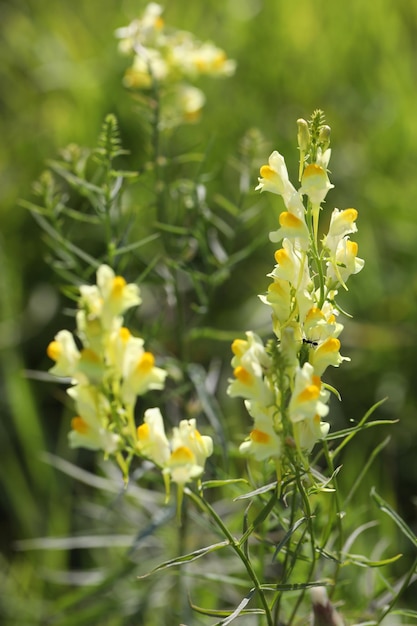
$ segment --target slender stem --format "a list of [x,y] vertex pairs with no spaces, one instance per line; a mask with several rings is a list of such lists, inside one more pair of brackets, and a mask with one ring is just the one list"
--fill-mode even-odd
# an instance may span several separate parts
[[207,512],[226,538],[242,562],[259,595],[263,608],[264,608],[268,626],[274,626],[274,624],[271,611],[262,588],[255,571],[253,568],[249,558],[247,557],[238,540],[236,540],[222,520],[208,502],[201,496],[196,494],[189,489],[185,489],[185,492],[199,507]]
[[325,280],[322,261],[318,246],[318,222],[320,207],[321,206],[313,207],[311,201],[307,200],[306,219],[310,234],[310,243],[311,241],[310,250],[311,256],[315,264],[319,281],[320,297],[319,304],[319,308],[321,308],[325,299]]
[[[308,583],[312,578],[316,562],[316,551],[311,508],[308,496],[302,483],[299,468],[297,464],[295,464],[295,476],[297,487],[303,502],[305,515],[307,520],[307,527],[310,535],[311,551],[311,563],[307,578]],[[288,626],[292,625],[297,613],[299,607],[303,599],[305,592],[304,588],[300,593],[295,604],[288,623]]]
[[[336,521],[338,533],[338,540],[337,544],[338,550],[338,559],[336,569],[334,576],[334,583],[337,580],[341,564],[341,555],[343,544],[343,532],[342,515],[340,499],[340,491],[339,489],[333,461],[333,457],[330,453],[327,442],[324,439],[323,444],[323,448],[325,456],[329,469],[331,475],[333,475],[334,493],[334,504],[336,508]],[[327,539],[326,537],[322,547],[324,548]]]
[[[284,585],[288,580],[291,568],[288,567],[289,563],[291,538],[286,550],[284,559],[282,567],[282,572],[281,581]],[[296,511],[297,491],[295,488],[292,493],[291,504],[290,520],[288,525],[290,529],[294,526]],[[273,601],[274,611],[274,623],[277,624],[279,623],[279,615],[281,606],[282,592],[278,592]]]

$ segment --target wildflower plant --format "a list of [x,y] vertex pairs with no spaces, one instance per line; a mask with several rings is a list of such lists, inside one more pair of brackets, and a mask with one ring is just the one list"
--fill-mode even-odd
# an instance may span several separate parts
[[[215,44],[199,42],[192,34],[164,26],[162,6],[151,2],[140,18],[117,31],[121,51],[133,58],[123,82],[130,88],[145,95],[153,126],[153,148],[142,171],[130,170],[115,116],[107,116],[95,151],[69,146],[35,184],[36,202],[24,202],[44,231],[52,266],[65,284],[64,293],[76,303],[72,328],[58,331],[46,351],[53,364],[49,372],[66,384],[71,414],[69,446],[100,452],[121,478],[121,492],[127,497],[138,476],[142,491],[154,494],[156,484],[146,476],[158,476],[168,503],[172,482],[177,486],[175,532],[158,510],[143,528],[134,528],[133,550],[149,537],[157,542],[158,532],[171,531],[163,546],[161,562],[149,564],[140,556],[141,617],[153,626],[174,606],[176,623],[209,617],[224,625],[240,619],[246,624],[294,626],[310,622],[317,626],[341,626],[345,615],[375,626],[389,614],[411,579],[417,563],[412,565],[397,587],[384,575],[372,576],[370,597],[358,596],[362,579],[358,573],[392,566],[400,554],[354,554],[351,545],[370,528],[369,520],[357,527],[349,504],[364,475],[388,440],[378,446],[346,495],[339,485],[340,454],[359,432],[382,423],[369,420],[378,404],[352,426],[333,433],[330,399],[341,400],[337,390],[326,381],[328,370],[349,360],[341,346],[344,313],[338,303],[338,295],[364,266],[354,239],[358,212],[352,208],[328,210],[330,145],[330,130],[321,111],[315,111],[309,121],[298,119],[298,185],[291,183],[283,155],[275,150],[261,168],[256,191],[279,195],[284,206],[269,240],[277,245],[269,286],[258,298],[271,313],[271,328],[266,340],[253,330],[233,340],[227,404],[242,400],[252,426],[237,446],[226,438],[227,425],[208,370],[189,356],[202,336],[231,341],[237,335],[209,328],[209,315],[218,286],[224,284],[240,262],[268,240],[264,232],[242,250],[237,236],[258,211],[259,193],[248,194],[256,137],[249,133],[244,140],[237,201],[216,194],[217,206],[209,200],[201,168],[193,175],[178,174],[179,160],[161,153],[160,135],[169,126],[197,116],[205,97],[191,84],[200,75],[229,76],[235,66]],[[157,595],[148,579],[166,570],[176,572],[165,609],[150,606]],[[417,538],[375,489],[371,500],[415,546]],[[374,598],[385,593],[389,598],[380,606]],[[211,596],[206,586],[219,582]],[[222,377],[218,367],[213,378]]]
[[81,285],[76,317],[79,348],[73,335],[67,330],[60,330],[47,349],[48,356],[56,363],[51,369],[51,374],[71,379],[71,386],[66,391],[75,403],[77,415],[72,418],[69,442],[72,447],[82,447],[103,452],[107,458],[114,458],[127,482],[132,458],[138,456],[152,461],[163,472],[168,495],[171,480],[178,485],[180,495],[185,484],[202,474],[206,458],[212,454],[212,439],[207,436],[201,436],[196,427],[196,420],[181,420],[170,441],[165,434],[164,423],[159,407],[145,410],[143,423],[137,427],[135,421],[135,408],[138,398],[150,390],[163,388],[167,372],[155,364],[155,356],[144,348],[144,339],[132,335],[127,327],[123,325],[123,312],[141,303],[140,291],[136,284],[127,284],[123,277],[115,275],[113,270],[105,263],[97,269],[97,285]]
[[268,164],[261,167],[258,189],[281,195],[285,206],[279,217],[280,227],[269,235],[271,241],[282,244],[275,252],[275,265],[269,276],[272,280],[265,295],[260,295],[261,301],[271,308],[272,324],[275,339],[265,345],[255,333],[248,331],[246,339],[237,339],[232,343],[234,378],[228,388],[229,395],[243,398],[247,409],[253,420],[253,427],[248,438],[241,446],[241,451],[260,460],[274,460],[279,480],[295,460],[308,469],[307,456],[318,440],[326,437],[330,426],[324,419],[329,411],[328,404],[330,393],[336,391],[321,381],[328,366],[338,367],[347,357],[341,355],[339,336],[344,327],[338,320],[340,309],[336,301],[338,289],[347,289],[346,283],[351,274],[357,274],[363,267],[364,261],[357,256],[358,245],[350,240],[350,235],[356,232],[357,210],[350,208],[341,211],[335,208],[331,214],[328,232],[319,239],[319,218],[326,195],[333,186],[329,181],[327,169],[330,157],[330,128],[326,125],[321,111],[315,111],[309,123],[302,119],[298,120],[300,160],[299,175],[301,186],[297,191],[290,181],[284,159],[276,150],[271,154]]
[[205,94],[193,84],[202,76],[217,77],[228,77],[234,73],[236,65],[234,61],[228,58],[223,50],[211,42],[201,42],[190,32],[173,28],[166,25],[162,15],[164,7],[151,1],[146,7],[141,17],[134,20],[127,26],[117,29],[116,35],[119,39],[119,49],[121,53],[132,58],[132,65],[125,71],[124,84],[135,93],[148,94],[153,98],[153,106],[158,115],[157,122],[161,129],[188,122],[194,122],[198,120],[205,102]]

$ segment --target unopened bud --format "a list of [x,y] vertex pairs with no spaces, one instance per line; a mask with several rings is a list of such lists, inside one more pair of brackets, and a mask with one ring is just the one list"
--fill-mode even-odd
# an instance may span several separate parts
[[297,120],[298,131],[297,136],[298,145],[300,149],[305,154],[308,150],[310,142],[310,134],[307,121],[302,118]]
[[330,143],[330,137],[331,129],[328,125],[324,125],[320,128],[319,137],[319,143],[321,147],[323,152],[329,147]]

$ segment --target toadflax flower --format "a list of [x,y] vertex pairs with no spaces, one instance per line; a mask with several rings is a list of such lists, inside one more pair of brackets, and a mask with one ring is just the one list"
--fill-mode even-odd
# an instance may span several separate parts
[[128,309],[141,303],[140,289],[136,284],[128,282],[103,263],[97,270],[97,280],[95,285],[81,285],[76,318],[76,334],[78,338],[76,342],[72,333],[67,330],[61,330],[47,348],[47,354],[55,362],[50,373],[71,378],[71,386],[67,393],[74,401],[77,414],[72,421],[72,428],[68,436],[71,447],[84,447],[95,450],[101,450],[107,455],[114,455],[126,476],[127,468],[124,459],[131,459],[132,455],[126,451],[132,449],[140,452],[134,420],[134,410],[137,398],[151,389],[163,389],[167,372],[156,365],[154,354],[146,350],[143,338],[134,336],[123,324],[123,315]]
[[324,419],[328,414],[329,393],[321,378],[329,366],[337,367],[349,358],[341,355],[340,336],[344,326],[338,321],[339,309],[335,302],[339,285],[345,288],[348,278],[362,269],[365,262],[357,257],[357,244],[348,238],[357,231],[356,221],[358,214],[357,209],[333,210],[328,231],[319,242],[318,235],[321,206],[333,186],[328,177],[328,167],[330,156],[330,128],[326,125],[321,111],[315,111],[309,123],[299,118],[297,139],[300,153],[299,174],[300,188],[296,189],[290,180],[284,158],[276,149],[270,156],[267,164],[261,167],[256,189],[273,193],[283,198],[285,208],[279,215],[279,229],[269,234],[272,242],[283,242],[274,255],[276,264],[268,276],[272,280],[265,293],[259,296],[260,300],[271,308],[272,328],[275,337],[265,345],[255,333],[247,333],[247,340],[235,340],[232,345],[233,356],[232,360],[233,374],[227,390],[230,396],[242,398],[253,423],[248,436],[240,446],[240,451],[260,461],[273,461],[279,477],[285,467],[292,464],[296,454],[306,468],[305,455],[310,452],[318,440],[326,436],[330,426]]
[[170,445],[166,435],[162,415],[158,408],[146,409],[144,416],[144,422],[137,429],[137,448],[141,454],[151,460],[156,465],[161,468],[165,466],[170,456]]
[[158,99],[160,104],[159,115],[160,127],[174,126],[184,122],[195,122],[198,118],[205,101],[204,93],[192,84],[201,76],[220,77],[228,77],[234,74],[236,67],[235,61],[228,58],[224,50],[209,41],[201,42],[190,32],[166,26],[162,16],[163,10],[159,4],[151,2],[146,7],[142,16],[132,21],[128,26],[117,29],[115,34],[119,40],[119,49],[121,53],[132,57],[132,64],[125,72],[124,83],[128,88],[149,92],[158,90]]

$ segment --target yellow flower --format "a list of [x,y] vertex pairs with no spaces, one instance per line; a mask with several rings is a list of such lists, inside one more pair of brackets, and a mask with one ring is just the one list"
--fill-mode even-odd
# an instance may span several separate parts
[[157,408],[152,408],[145,411],[144,419],[144,423],[137,428],[137,436],[138,440],[137,447],[142,454],[160,467],[164,467],[170,456],[170,448],[168,440],[165,434],[163,419],[159,409]]
[[339,241],[336,250],[335,255],[330,258],[327,269],[327,276],[328,284],[332,286],[338,283],[342,284],[344,286],[350,275],[359,273],[363,268],[365,263],[363,259],[357,257],[358,249],[358,244],[349,240],[347,236]]
[[344,357],[340,355],[340,342],[337,338],[329,337],[314,350],[310,352],[309,360],[313,367],[316,375],[321,376],[330,364],[331,366],[337,367],[345,360],[350,361],[349,357]]
[[82,447],[94,450],[102,450],[107,454],[113,454],[117,449],[120,441],[120,437],[110,430],[110,406],[108,400],[94,386],[80,385],[69,388],[67,392],[75,401],[76,409],[78,414],[72,421],[72,429],[69,434],[69,442],[71,447]]
[[269,158],[268,164],[264,165],[260,168],[260,176],[258,179],[259,183],[255,190],[268,191],[283,196],[284,202],[287,206],[293,196],[298,194],[289,179],[288,173],[284,158],[278,151],[273,151]]
[[264,375],[271,364],[271,359],[267,353],[261,340],[255,333],[247,332],[247,340],[235,340],[232,345],[234,356],[232,360],[232,365],[234,368],[234,379],[230,381],[227,393],[232,397],[238,396],[258,401],[266,405],[271,404],[273,397],[273,392],[267,379]]
[[256,403],[246,401],[245,404],[248,411],[254,419],[254,425],[246,441],[241,444],[239,449],[242,454],[247,454],[252,456],[259,461],[270,459],[279,459],[282,455],[282,442],[280,437],[275,430],[275,426],[280,426],[277,423],[277,410],[274,406],[269,407],[265,407]]
[[300,249],[307,250],[309,243],[309,232],[304,217],[299,217],[291,212],[285,211],[280,214],[279,218],[280,228],[276,231],[270,232],[269,237],[272,242],[278,242],[285,238],[296,240]]
[[191,449],[186,446],[180,446],[174,450],[173,450],[165,466],[164,473],[170,477],[172,481],[181,486],[200,476],[203,472],[204,468],[198,464],[195,455]]
[[73,335],[67,330],[61,330],[56,335],[53,341],[47,346],[47,353],[48,357],[55,361],[55,364],[49,371],[56,376],[71,377],[75,376],[81,356],[79,351],[75,343]]
[[211,437],[205,435],[201,435],[196,428],[196,419],[191,419],[189,420],[181,420],[178,427],[174,427],[171,443],[173,450],[184,446],[193,452],[197,465],[204,467],[205,461],[213,453],[213,442]]
[[333,211],[331,217],[329,229],[327,234],[323,240],[323,245],[329,249],[331,253],[335,253],[339,241],[344,237],[349,234],[357,232],[357,227],[355,223],[358,216],[358,210],[351,208],[341,211],[335,208]]
[[302,185],[299,191],[302,194],[307,195],[314,206],[320,205],[324,200],[329,190],[335,187],[329,181],[327,173],[325,169],[316,163],[311,163],[305,167],[302,178]]
[[258,296],[262,302],[271,306],[274,315],[277,321],[282,325],[289,320],[292,310],[292,301],[293,303],[291,286],[289,281],[279,278],[275,278],[273,282],[268,287],[268,291],[266,295],[260,295]]
[[165,379],[167,375],[166,371],[155,366],[155,356],[150,352],[143,351],[143,340],[131,337],[124,356],[124,360],[122,366],[122,374],[123,378],[121,388],[121,398],[125,404],[134,404],[137,395],[142,395],[151,389],[162,389],[165,383]]
[[320,378],[316,374],[311,364],[305,363],[302,368],[297,369],[294,382],[294,387],[289,404],[289,414],[290,418],[293,423],[299,422],[313,417],[317,414],[321,417],[326,416],[329,410],[325,403],[328,398],[328,392],[322,390]]

